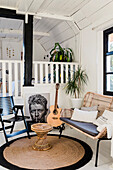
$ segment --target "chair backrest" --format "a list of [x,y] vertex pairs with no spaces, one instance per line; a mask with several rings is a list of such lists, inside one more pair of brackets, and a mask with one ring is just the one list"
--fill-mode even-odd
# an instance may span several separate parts
[[99,110],[98,116],[102,115],[105,109],[112,111],[113,111],[113,97],[104,95],[97,94],[92,92],[87,92],[84,98],[83,105],[85,107],[97,106],[96,105],[98,106],[98,112]]
[[14,106],[13,96],[7,96],[5,97],[0,97],[0,108],[3,109],[2,115],[7,115],[15,113],[14,112],[13,108]]

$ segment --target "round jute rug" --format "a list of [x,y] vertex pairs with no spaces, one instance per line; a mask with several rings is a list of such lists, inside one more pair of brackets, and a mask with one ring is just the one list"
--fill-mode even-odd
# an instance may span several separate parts
[[0,164],[5,167],[12,170],[12,169],[17,170],[22,169],[45,170],[50,169],[48,170],[59,169],[70,169],[74,170],[79,168],[87,163],[92,157],[92,151],[90,147],[85,143],[84,142],[77,139],[71,137],[63,136],[59,139],[60,138],[56,135],[48,135],[48,138],[47,136],[48,141],[52,146],[53,147],[49,150],[45,151],[39,151],[33,150],[32,145],[36,142],[37,138],[37,136],[33,136],[29,139],[25,137],[20,138],[16,140],[11,141],[9,146],[3,145],[0,149]]

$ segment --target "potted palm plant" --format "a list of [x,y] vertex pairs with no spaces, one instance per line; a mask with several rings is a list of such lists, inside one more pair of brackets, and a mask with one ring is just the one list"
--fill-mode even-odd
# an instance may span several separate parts
[[78,65],[77,69],[74,73],[73,76],[68,82],[65,87],[66,91],[66,93],[74,96],[74,98],[71,98],[72,104],[74,109],[76,106],[76,108],[80,108],[82,100],[82,98],[80,98],[80,95],[83,90],[83,86],[86,84],[87,84],[88,77],[85,71],[86,70],[82,70],[82,67]]

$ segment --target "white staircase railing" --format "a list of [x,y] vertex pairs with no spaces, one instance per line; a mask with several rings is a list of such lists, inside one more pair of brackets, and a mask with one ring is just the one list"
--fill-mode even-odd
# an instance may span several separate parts
[[70,62],[71,63],[67,62],[48,62],[38,61],[34,61],[33,64],[33,77],[34,79],[33,83],[38,84],[47,84],[60,83],[64,83],[68,82],[68,80],[72,77],[74,72],[76,69],[78,65],[78,63]]
[[[34,61],[33,64],[33,79],[32,83],[35,84],[46,84],[63,83],[61,84],[68,82],[68,81],[73,75],[73,71],[75,71],[78,65],[78,63],[70,62],[71,63],[63,62],[48,62],[38,61]],[[22,89],[24,78],[23,80],[24,75],[23,68],[23,61],[17,60],[0,60],[0,95],[3,96],[12,95],[16,97],[21,96],[22,96]]]
[[16,97],[21,96],[22,94],[23,77],[23,62],[18,60],[0,60],[0,94],[1,96],[14,95]]

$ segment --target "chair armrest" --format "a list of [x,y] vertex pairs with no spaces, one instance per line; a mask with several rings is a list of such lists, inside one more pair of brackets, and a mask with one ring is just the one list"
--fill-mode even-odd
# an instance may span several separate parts
[[3,122],[7,123],[11,123],[11,121],[9,120],[3,120]]
[[30,116],[24,116],[25,119],[30,119]]
[[15,110],[15,108],[19,109],[23,109],[24,106],[22,105],[16,105],[12,108]]

